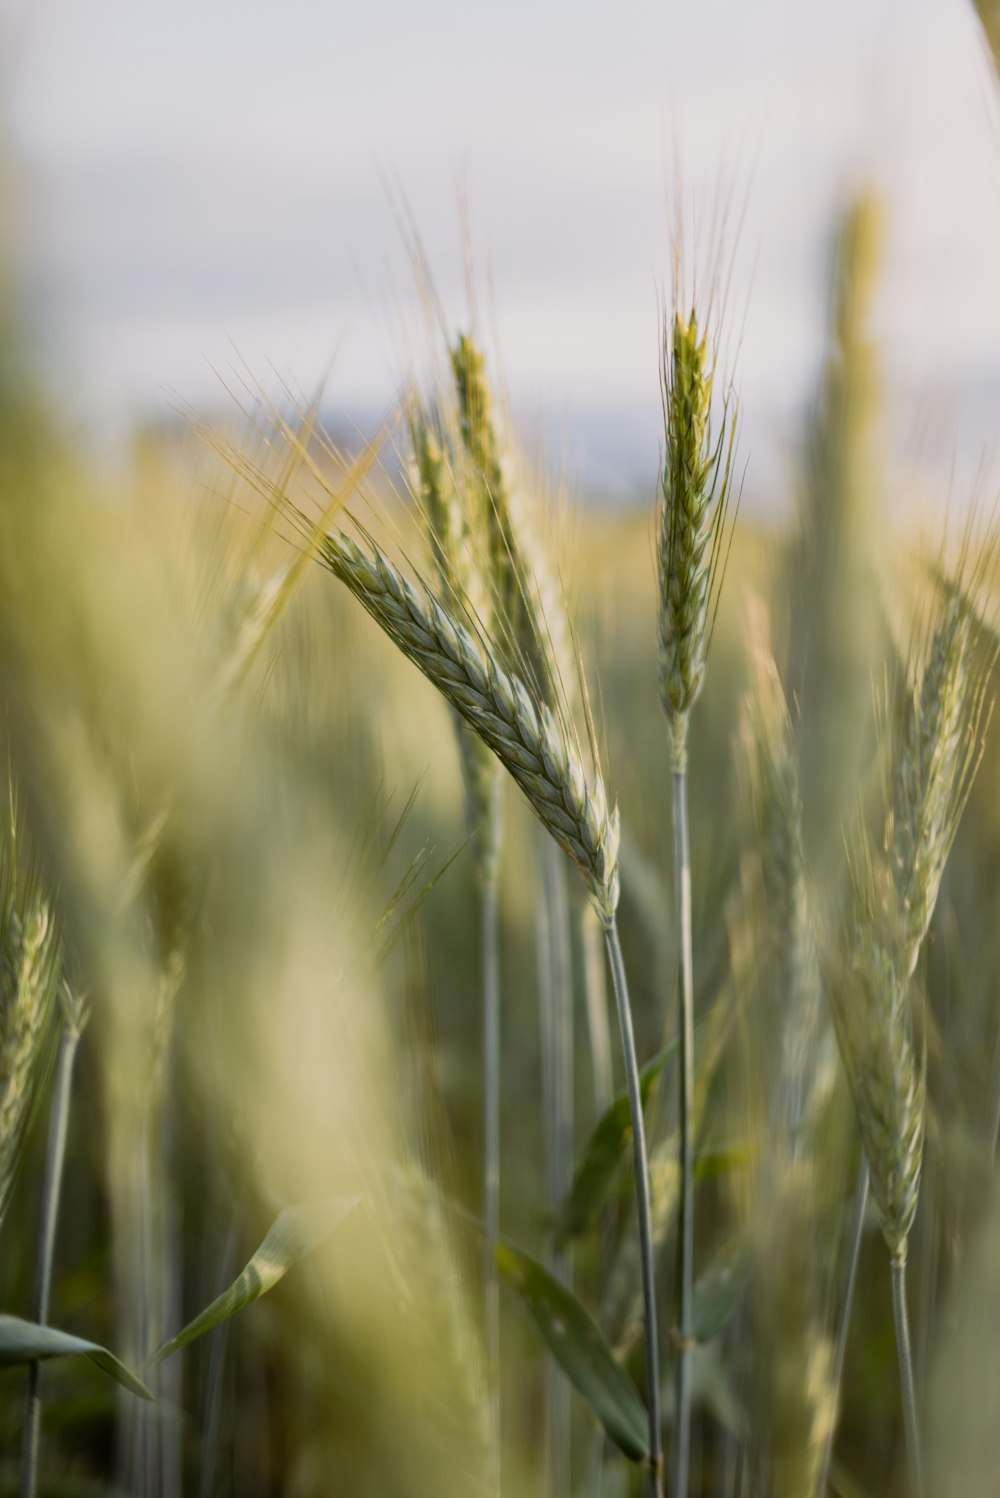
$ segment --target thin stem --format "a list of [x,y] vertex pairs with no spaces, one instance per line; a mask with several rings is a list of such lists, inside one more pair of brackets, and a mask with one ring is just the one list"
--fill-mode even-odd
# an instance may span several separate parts
[[[535,903],[535,926],[539,1014],[542,1104],[546,1177],[546,1201],[549,1211],[554,1213],[557,1204],[553,1203],[554,1110],[553,1105],[554,1088],[552,962],[551,956],[550,907],[544,882]],[[545,1443],[544,1451],[545,1495],[553,1498],[557,1490],[556,1454],[558,1443],[554,1427],[560,1370],[550,1352],[545,1359],[544,1398],[544,1421]],[[545,1265],[554,1276],[558,1274],[556,1240],[549,1233],[545,1240]],[[546,834],[540,829],[536,832],[538,857],[536,867],[544,865]]]
[[[869,1186],[869,1173],[866,1155],[862,1150],[849,1230],[848,1258],[845,1276],[842,1311],[832,1379],[832,1386],[835,1410],[839,1410],[839,1397],[847,1345]],[[821,1495],[826,1494],[836,1429],[836,1419],[831,1423],[825,1444],[820,1479],[816,1491]]]
[[500,1088],[501,1060],[498,885],[496,879],[488,878],[481,882],[481,915],[484,1088],[483,1106],[485,1255],[484,1260],[485,1331],[494,1441],[499,1452],[500,1429],[500,1316],[496,1250],[500,1228]]
[[[570,1186],[572,1167],[573,1104],[573,1021],[569,913],[565,857],[552,839],[543,834],[541,857],[543,880],[538,926],[541,1016],[543,1043],[543,1088],[545,1099],[548,1210],[555,1223]],[[547,1364],[547,1439],[549,1491],[556,1498],[562,1498],[570,1489],[571,1402],[569,1385],[554,1358]],[[549,1267],[559,1282],[569,1287],[572,1281],[571,1261],[565,1246],[556,1240],[549,1245]]]
[[[158,1341],[168,1327],[179,1324],[182,1301],[181,1270],[181,1231],[179,1203],[172,1184],[176,1177],[176,1097],[172,1067],[167,1073],[158,1150],[159,1156],[157,1178],[159,1191],[158,1206],[157,1252],[159,1260],[158,1291],[160,1325],[157,1332]],[[160,1438],[161,1498],[181,1498],[182,1464],[180,1411],[183,1407],[183,1358],[173,1358],[160,1366],[160,1396],[162,1403]]]
[[639,1073],[625,969],[616,921],[612,921],[604,930],[612,978],[622,1045],[633,1136],[634,1166],[646,1335],[646,1372],[650,1459],[648,1491],[653,1498],[659,1498],[661,1491],[662,1448],[661,1437],[659,1357],[649,1176]]
[[687,1498],[689,1480],[694,1232],[693,1159],[694,1036],[693,1015],[693,971],[691,881],[686,769],[680,757],[673,768],[673,792],[676,910],[679,956],[680,1124],[680,1208],[677,1270],[678,1348],[674,1442],[674,1498]]
[[[227,1319],[211,1332],[209,1360],[205,1389],[199,1474],[199,1498],[210,1498],[214,1491],[222,1405],[223,1375],[230,1323]],[[235,1212],[224,1243],[217,1293],[221,1293],[233,1278],[237,1243]]]
[[[607,999],[606,973],[601,924],[592,904],[588,901],[580,905],[579,930],[595,1111],[596,1117],[603,1117],[613,1101],[613,1069]],[[601,1491],[604,1464],[605,1440],[603,1432],[595,1428],[591,1445],[590,1489],[595,1498]],[[610,1212],[604,1213],[602,1265],[609,1263],[612,1228]]]
[[[53,1261],[71,1101],[73,1071],[80,1033],[76,1027],[67,1025],[62,1030],[51,1109],[44,1182],[33,1316],[38,1325],[48,1324]],[[35,1498],[40,1432],[41,1398],[39,1387],[40,1363],[30,1364],[25,1421],[21,1492],[23,1498]]]
[[891,1266],[893,1307],[898,1359],[911,1498],[923,1498],[923,1487],[918,1422],[906,1299],[906,1264],[905,1247],[903,1257],[893,1258]]
[[[546,838],[546,885],[550,911],[549,930],[552,967],[553,1104],[553,1157],[552,1166],[553,1206],[561,1209],[572,1181],[574,1112],[574,1027],[571,943],[566,857],[551,838]],[[560,1249],[561,1269],[569,1284],[570,1264],[565,1249]]]
[[608,1020],[605,964],[601,947],[601,927],[593,907],[589,901],[580,907],[580,933],[589,1045],[591,1061],[595,1111],[597,1117],[602,1117],[613,1102],[613,1074],[610,1031]]
[[991,1097],[990,1118],[992,1157],[995,1164],[1000,1143],[1000,1036],[998,1036],[995,1052],[991,1090]]

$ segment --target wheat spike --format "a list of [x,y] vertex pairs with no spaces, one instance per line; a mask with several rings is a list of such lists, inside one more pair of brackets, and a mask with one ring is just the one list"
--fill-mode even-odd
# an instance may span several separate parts
[[762,638],[753,652],[753,689],[745,700],[741,733],[748,786],[748,802],[753,814],[767,904],[767,967],[771,1037],[779,1057],[774,1102],[782,1110],[784,1125],[794,1134],[800,1125],[807,1100],[806,1091],[819,1034],[820,1013],[820,976],[811,898],[803,844],[802,807],[792,725],[775,661]]
[[[489,624],[490,600],[470,546],[469,526],[463,513],[453,470],[431,418],[418,409],[411,416],[410,425],[421,507],[444,597],[452,601],[469,617]],[[499,876],[502,835],[502,804],[501,767],[479,735],[453,710],[464,786],[471,847],[479,880],[494,885]]]
[[850,864],[854,891],[854,923],[845,975],[832,992],[835,1025],[854,1099],[886,1240],[896,1262],[903,1263],[919,1191],[925,1122],[926,1058],[923,1039],[918,1037],[909,985],[933,914],[944,868],[981,756],[981,735],[992,656],[982,645],[971,605],[956,585],[942,609],[923,668],[918,667],[903,729],[893,756],[893,792],[886,824],[887,871],[877,874],[864,830],[857,832]]
[[659,679],[662,704],[672,726],[675,756],[683,764],[687,718],[702,689],[711,622],[710,612],[718,576],[730,495],[735,424],[728,408],[724,410],[719,435],[713,436],[710,420],[715,367],[693,311],[686,320],[678,310],[663,333],[662,392],[665,435],[665,449],[659,499]]
[[460,336],[452,353],[462,439],[473,473],[473,491],[465,505],[472,531],[482,524],[495,598],[495,617],[505,625],[508,665],[516,671],[527,671],[536,690],[554,711],[571,700],[577,677],[577,665],[562,585],[551,563],[549,548],[542,542],[531,506],[509,477],[493,413],[493,402],[483,353],[469,335]]
[[52,1029],[51,1023],[61,967],[61,950],[51,909],[32,884],[19,899],[14,871],[4,868],[2,951],[0,958],[0,1221],[5,1213],[19,1160],[22,1140],[37,1095]]
[[[477,482],[473,501],[479,506],[488,547],[489,567],[495,589],[498,614],[517,625],[520,601],[515,559],[516,543],[511,524],[508,485],[504,474],[494,419],[492,396],[486,372],[484,355],[469,335],[460,335],[451,354],[451,359],[459,410],[459,424],[462,440]],[[470,504],[470,527],[475,533],[479,529]]]
[[899,756],[893,810],[887,830],[895,891],[901,971],[906,978],[911,977],[934,910],[947,858],[980,758],[979,729],[984,711],[988,658],[977,645],[974,622],[968,605],[957,592],[947,604],[931,644],[926,668],[913,687]]
[[853,872],[857,910],[854,942],[844,974],[831,988],[831,1002],[840,1050],[850,1085],[885,1239],[894,1260],[905,1259],[907,1241],[918,1203],[925,1127],[926,1056],[922,1041],[918,1043],[907,981],[900,976],[896,943],[885,939],[884,907],[875,894],[875,874],[869,858],[863,854],[855,859]]
[[600,773],[588,780],[580,754],[564,723],[519,678],[504,668],[489,645],[479,644],[468,628],[427,591],[416,588],[376,546],[367,551],[346,535],[326,536],[319,552],[326,565],[349,589],[396,645],[417,666],[503,763],[550,834],[577,864],[605,924],[613,920],[619,897],[618,849],[619,831],[617,810],[610,811]]

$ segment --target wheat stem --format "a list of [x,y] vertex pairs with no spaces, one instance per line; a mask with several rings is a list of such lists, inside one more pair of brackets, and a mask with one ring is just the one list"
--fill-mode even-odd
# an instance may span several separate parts
[[[53,1260],[71,1102],[73,1070],[80,1034],[75,1026],[65,1025],[62,1032],[51,1109],[43,1191],[33,1316],[38,1325],[48,1324]],[[40,1364],[34,1361],[29,1369],[23,1448],[21,1498],[33,1498],[36,1492],[41,1413]]]
[[991,1087],[991,1150],[994,1163],[996,1162],[1000,1140],[1000,1036],[998,1036],[995,1054]]
[[693,1173],[693,1126],[694,1056],[691,880],[686,768],[680,767],[673,771],[675,874],[675,896],[679,954],[680,1124],[680,1205],[677,1271],[678,1337],[679,1344],[676,1383],[676,1412],[673,1449],[674,1493],[680,1498],[686,1498],[689,1476],[694,1229]]
[[[569,909],[565,862],[562,852],[549,836],[545,838],[544,854],[545,897],[549,910],[548,930],[551,971],[550,991],[551,1091],[549,1102],[551,1109],[550,1207],[555,1218],[569,1192],[572,1179],[573,1107],[573,1020]],[[557,1495],[569,1493],[571,1486],[571,1416],[570,1385],[561,1375],[554,1381],[551,1417],[552,1492]],[[554,1272],[561,1283],[572,1289],[572,1261],[567,1245],[560,1243],[555,1250]]]
[[[832,1380],[832,1391],[835,1410],[838,1406],[860,1255],[860,1249],[869,1190],[869,1176],[867,1156],[862,1152],[848,1235],[848,1255],[840,1323]],[[821,1498],[827,1491],[836,1427],[836,1417],[831,1423],[824,1447],[823,1459],[817,1491]]]
[[613,1073],[610,1031],[608,1021],[606,979],[603,955],[601,948],[601,928],[592,905],[588,902],[580,909],[580,936],[589,1046],[591,1059],[595,1115],[601,1118],[613,1102]]
[[[215,1477],[222,1409],[223,1373],[231,1321],[226,1320],[212,1330],[210,1337],[209,1363],[206,1377],[199,1468],[198,1498],[211,1498],[215,1491]],[[234,1215],[226,1234],[218,1280],[218,1290],[220,1294],[233,1279],[237,1246],[236,1220]]]
[[[569,1189],[572,1166],[572,1017],[570,1008],[567,1027],[567,1002],[571,1005],[565,874],[560,852],[553,840],[540,832],[538,858],[541,880],[536,912],[536,924],[547,1209],[550,1220],[556,1221]],[[570,1407],[569,1386],[557,1362],[550,1356],[546,1363],[546,1454],[547,1492],[561,1496],[569,1490]],[[546,1251],[547,1268],[560,1283],[569,1286],[571,1282],[569,1259],[564,1245],[557,1236],[549,1235]]]
[[905,1252],[892,1258],[891,1269],[893,1307],[909,1477],[910,1498],[923,1498],[923,1485],[920,1453],[919,1432],[906,1300],[906,1259]]
[[626,975],[616,920],[613,916],[605,925],[605,935],[622,1044],[633,1137],[634,1170],[641,1259],[641,1272],[646,1330],[646,1362],[647,1406],[650,1449],[648,1487],[650,1498],[660,1498],[662,1461],[659,1358],[652,1221],[651,1216],[649,1172],[639,1074]]
[[500,1228],[500,1083],[501,1061],[499,939],[499,905],[497,879],[483,879],[480,884],[484,1078],[483,1115],[484,1147],[484,1268],[486,1349],[492,1395],[491,1402],[495,1441],[499,1452],[500,1432],[500,1314],[496,1251]]

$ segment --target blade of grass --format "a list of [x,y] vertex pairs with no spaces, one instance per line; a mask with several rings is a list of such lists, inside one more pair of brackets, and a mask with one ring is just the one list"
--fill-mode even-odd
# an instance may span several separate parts
[[501,1275],[518,1292],[550,1350],[612,1440],[627,1457],[637,1462],[649,1459],[647,1416],[638,1392],[627,1371],[615,1357],[602,1332],[576,1298],[540,1264],[505,1241],[497,1246],[497,1262]]
[[147,1360],[147,1366],[154,1366],[183,1347],[206,1334],[272,1289],[294,1265],[320,1245],[356,1205],[357,1198],[333,1199],[286,1208],[278,1217],[258,1248],[234,1283],[175,1335],[155,1350]]
[[126,1389],[144,1400],[151,1401],[153,1396],[141,1381],[113,1354],[101,1345],[52,1328],[5,1314],[0,1314],[0,1367],[11,1367],[43,1361],[58,1357],[82,1355]]

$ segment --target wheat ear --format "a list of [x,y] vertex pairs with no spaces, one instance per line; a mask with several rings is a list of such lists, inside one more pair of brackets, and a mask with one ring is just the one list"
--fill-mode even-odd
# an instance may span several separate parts
[[[419,409],[411,415],[411,434],[420,504],[444,598],[464,614],[488,627],[491,615],[491,600],[471,545],[470,528],[461,503],[453,469],[432,419]],[[499,874],[502,837],[501,768],[487,746],[456,711],[456,736],[464,784],[470,843],[481,888],[495,887]]]
[[322,561],[344,583],[385,632],[483,739],[520,787],[538,818],[578,867],[606,927],[613,920],[619,899],[619,827],[617,811],[609,810],[603,781],[598,773],[588,779],[580,753],[564,723],[535,698],[523,681],[502,666],[493,652],[426,590],[416,588],[376,546],[366,549],[345,535],[326,536],[319,551]]
[[[497,642],[509,665],[526,672],[534,688],[552,709],[571,703],[577,678],[577,664],[563,590],[548,548],[540,539],[532,508],[510,476],[494,414],[494,405],[483,353],[469,334],[460,336],[452,352],[461,435],[472,472],[480,492],[478,508],[485,530],[489,565],[495,596],[495,615],[503,624],[506,638]],[[476,513],[476,503],[469,503],[470,516]]]
[[980,730],[986,709],[986,692],[992,659],[979,640],[968,602],[957,592],[948,601],[931,643],[926,668],[914,685],[907,713],[897,773],[893,811],[886,834],[891,856],[900,971],[907,979],[912,975],[933,914],[948,854],[981,757]]
[[710,616],[720,577],[732,485],[732,459],[736,428],[730,407],[724,408],[719,434],[713,434],[711,422],[714,370],[706,338],[700,335],[694,310],[686,320],[678,310],[664,327],[661,378],[665,440],[659,504],[659,678],[661,699],[672,729],[675,764],[683,768],[689,713],[702,689],[712,621]]
[[54,1004],[61,966],[61,952],[52,912],[32,880],[22,895],[18,895],[16,869],[3,868],[2,921],[0,963],[0,1222],[5,1213],[19,1161],[23,1136],[37,1096],[49,1044]]
[[777,1056],[777,1072],[771,1129],[783,1128],[791,1136],[793,1157],[798,1153],[797,1135],[808,1103],[807,1087],[819,1084],[813,1065],[821,1015],[819,966],[813,910],[803,842],[802,805],[792,723],[777,668],[766,642],[762,618],[752,660],[752,690],[745,700],[741,733],[749,794],[747,798],[753,814],[767,904],[767,989],[770,999],[766,1053]]

